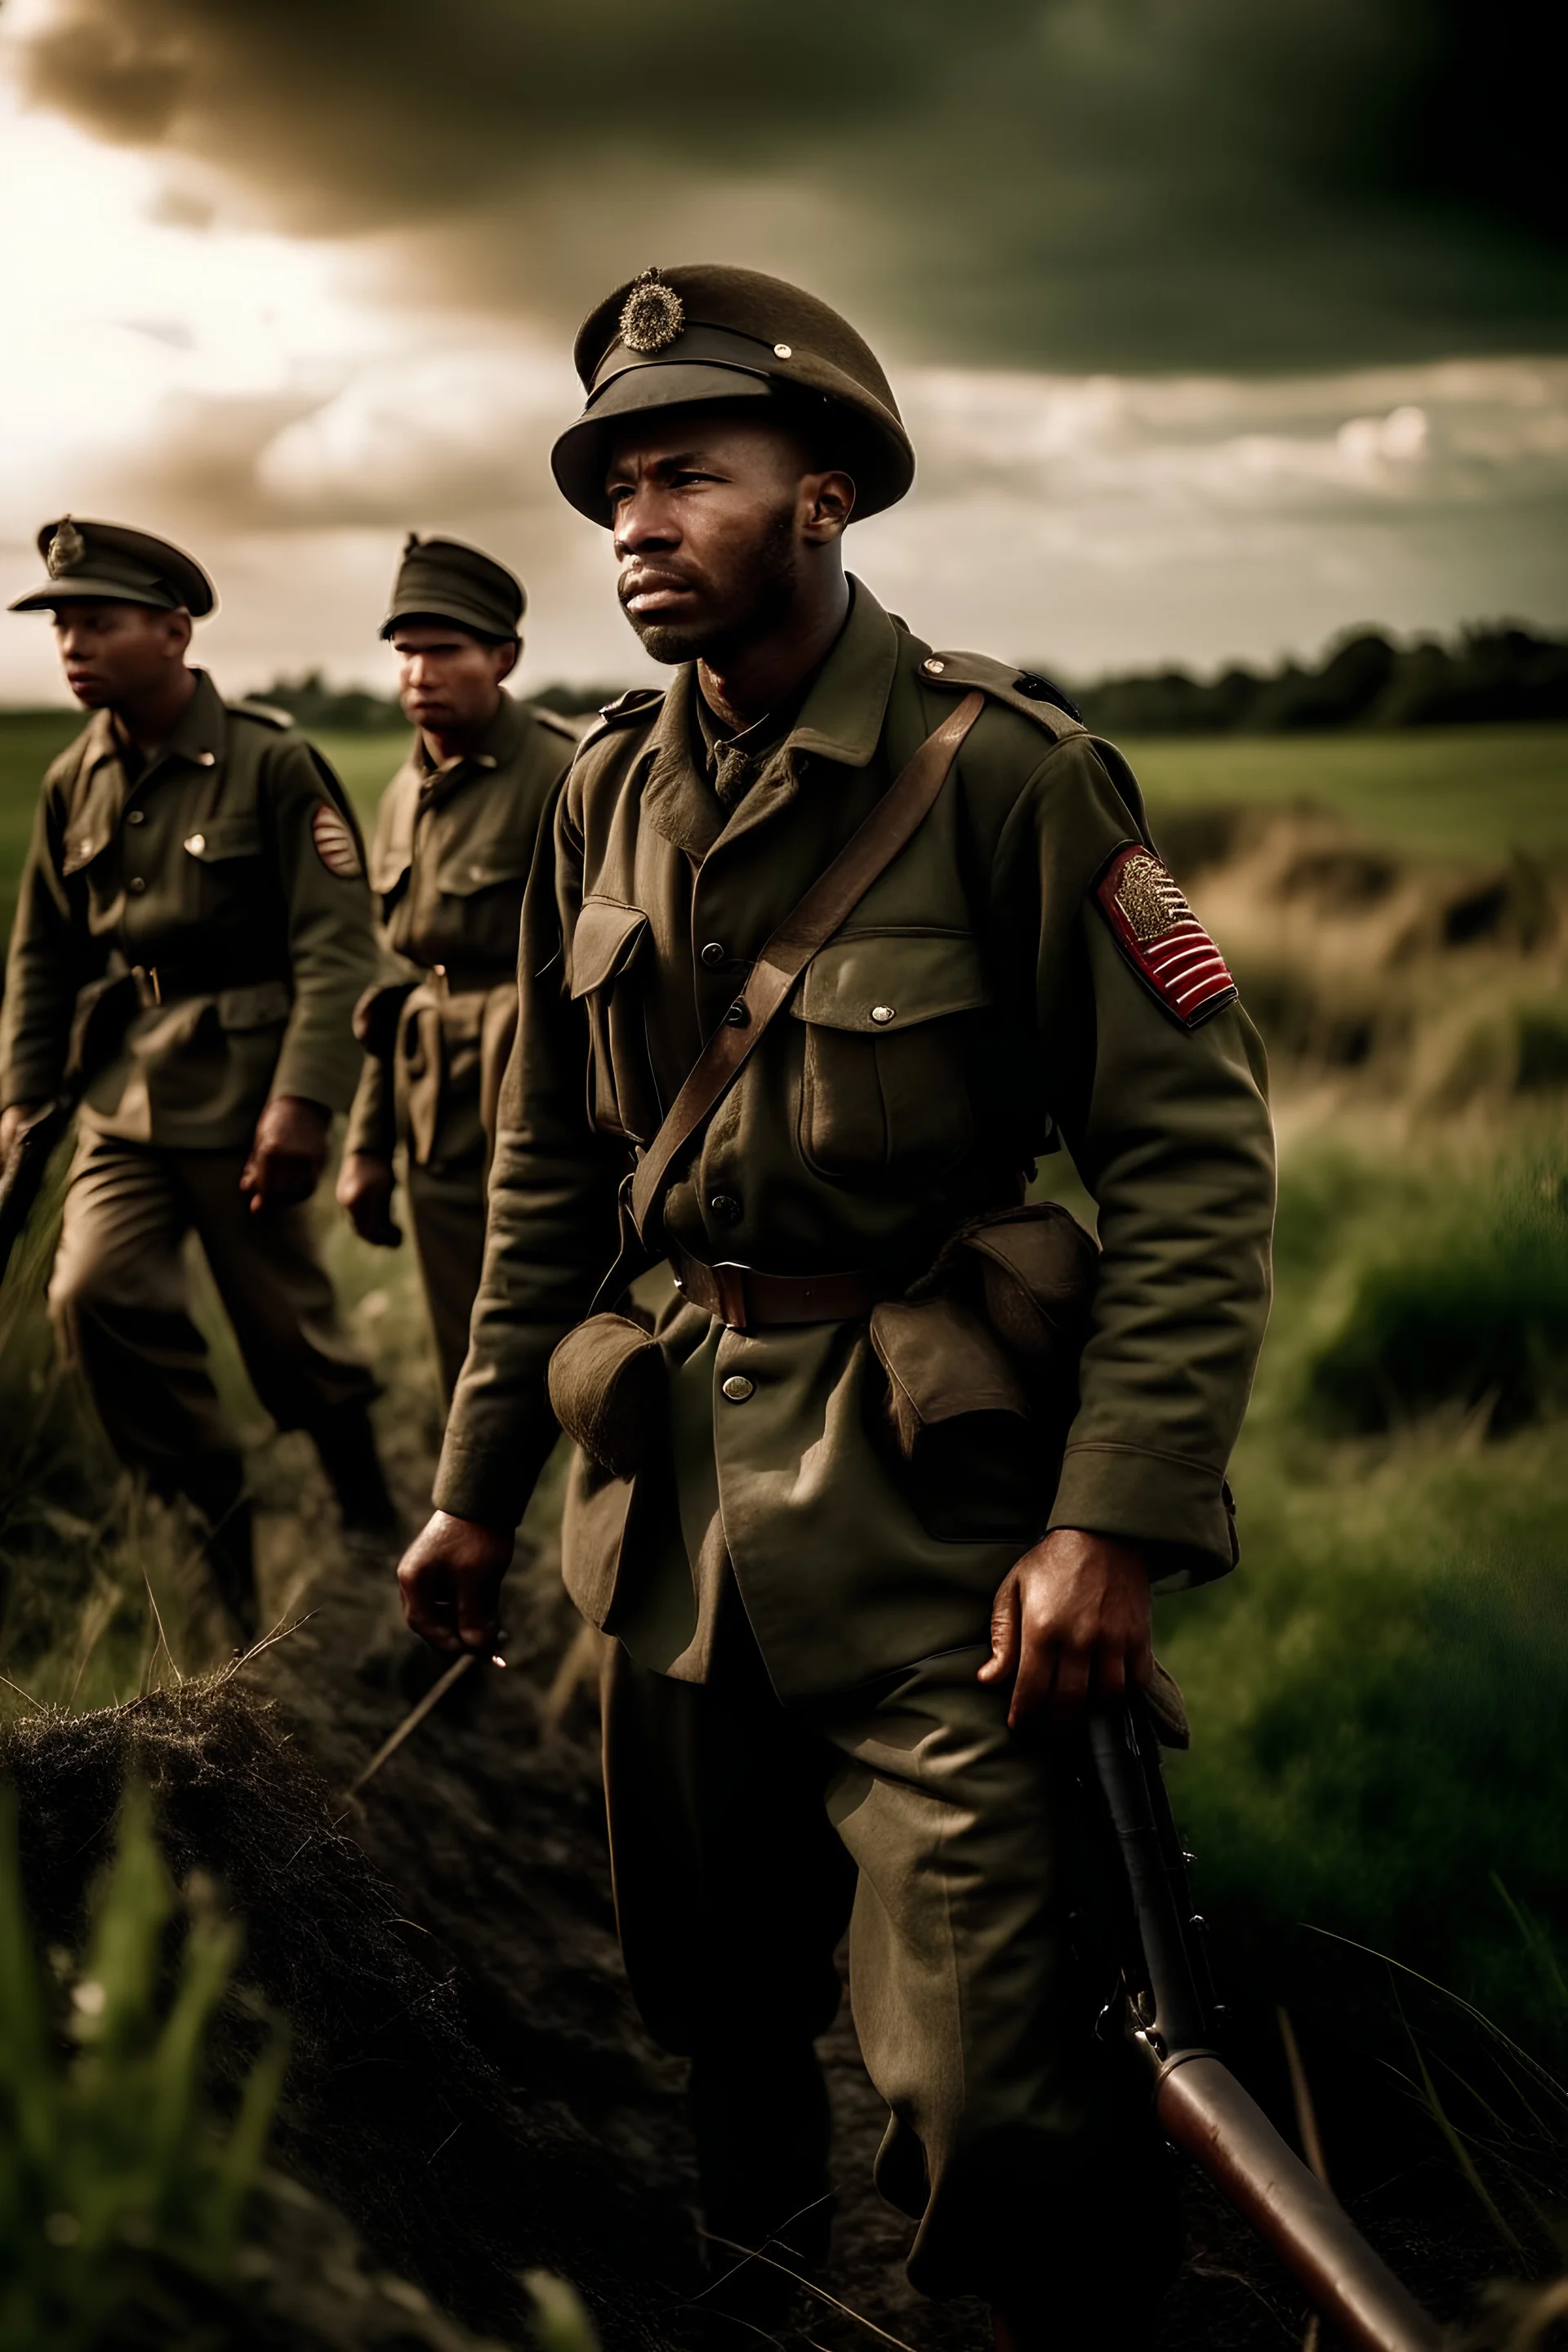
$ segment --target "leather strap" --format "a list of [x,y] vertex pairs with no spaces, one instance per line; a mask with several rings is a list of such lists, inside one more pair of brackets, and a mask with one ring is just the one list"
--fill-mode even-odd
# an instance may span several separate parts
[[637,1170],[630,1188],[630,1212],[637,1235],[642,1239],[675,1161],[720,1102],[808,965],[914,834],[938,797],[960,747],[984,708],[984,695],[975,690],[924,740],[847,844],[761,949],[746,983],[692,1068]]
[[734,1330],[742,1332],[764,1327],[856,1319],[868,1315],[881,1295],[868,1276],[855,1272],[804,1276],[772,1275],[731,1261],[711,1265],[691,1257],[677,1244],[669,1254],[676,1286],[687,1299]]

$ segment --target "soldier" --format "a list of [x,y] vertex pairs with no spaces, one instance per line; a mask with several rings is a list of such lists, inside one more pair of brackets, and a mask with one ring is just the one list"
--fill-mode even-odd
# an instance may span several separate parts
[[[1273,1160],[1260,1049],[1222,960],[1152,847],[1135,781],[1047,681],[979,656],[934,652],[842,571],[844,527],[902,496],[914,463],[886,377],[860,337],[816,299],[752,271],[706,266],[647,274],[596,308],[575,346],[587,406],[552,457],[564,495],[613,534],[625,612],[673,684],[614,703],[579,751],[523,911],[520,1029],[501,1101],[484,1276],[426,1527],[399,1570],[410,1624],[447,1653],[489,1643],[515,1526],[561,1419],[579,1440],[562,1540],[572,1597],[608,1634],[604,1745],[619,1926],[632,1986],[653,2032],[689,2057],[703,2199],[716,2238],[819,2251],[828,2188],[826,2100],[812,2046],[838,2003],[834,1946],[851,1911],[850,1994],[865,2063],[890,2110],[878,2184],[918,2224],[908,2273],[928,2294],[984,2296],[1013,2350],[1138,2343],[1178,2250],[1170,2183],[1117,2052],[1095,2041],[1094,1884],[1068,1730],[1089,1696],[1142,1682],[1172,1719],[1151,1655],[1151,1594],[1221,1575],[1234,1560],[1226,1467],[1267,1312]],[[1062,1141],[1098,1205],[1100,1256],[1060,1211],[1020,1207],[1036,1160]],[[632,1314],[582,1314],[663,1253],[679,1286],[653,1339]]]
[[49,579],[10,609],[51,612],[69,689],[94,718],[47,772],[22,879],[0,1029],[0,1154],[38,1102],[79,1087],[79,1137],[49,1297],[63,1348],[80,1367],[114,1447],[163,1496],[186,1496],[205,1527],[207,1554],[231,1618],[247,1636],[258,1618],[243,1460],[207,1371],[205,1346],[191,1316],[183,1245],[197,1233],[257,1392],[280,1427],[310,1432],[349,1528],[385,1530],[393,1517],[367,1412],[375,1383],[345,1339],[306,1207],[326,1160],[331,1118],[350,1102],[360,1060],[350,1026],[353,1004],[374,969],[374,937],[358,828],[335,775],[284,714],[250,702],[225,703],[207,673],[185,664],[193,622],[214,610],[212,584],[182,551],[136,530],[65,517],[38,534]]
[[398,655],[402,707],[417,731],[411,750],[380,802],[370,866],[388,960],[395,973],[362,1002],[355,1025],[368,1050],[348,1131],[337,1197],[365,1241],[390,1247],[402,1238],[391,1217],[395,1148],[405,1146],[407,1198],[446,1401],[464,1360],[483,1253],[486,1173],[499,1089],[517,1021],[516,953],[523,886],[579,730],[554,714],[516,702],[503,687],[520,655],[524,588],[500,564],[461,542],[409,536],[382,633]]

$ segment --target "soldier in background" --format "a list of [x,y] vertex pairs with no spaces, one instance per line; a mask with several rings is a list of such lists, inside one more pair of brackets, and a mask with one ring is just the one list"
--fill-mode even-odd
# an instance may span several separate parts
[[449,1397],[467,1351],[470,1309],[479,1283],[485,1229],[485,1187],[499,1090],[516,1024],[518,929],[524,886],[577,738],[574,728],[553,714],[516,701],[503,687],[518,660],[525,591],[510,572],[476,549],[453,541],[408,538],[382,634],[398,655],[402,707],[417,734],[379,806],[371,865],[390,974],[360,1005],[355,1026],[367,1052],[349,1129],[337,1196],[363,1240],[390,1247],[402,1238],[391,1217],[395,1147],[405,1147],[407,1200],[446,1396]]
[[49,579],[10,609],[51,612],[69,689],[93,719],[47,772],[21,883],[0,1028],[0,1160],[37,1105],[79,1087],[79,1138],[49,1297],[62,1345],[83,1372],[113,1446],[163,1496],[185,1496],[205,1527],[207,1555],[235,1626],[254,1633],[257,1604],[243,1457],[215,1390],[190,1305],[184,1244],[197,1233],[257,1393],[281,1428],[310,1431],[350,1528],[385,1529],[394,1518],[367,1412],[375,1382],[343,1335],[306,1207],[326,1160],[332,1115],[349,1107],[358,1066],[352,1009],[374,968],[374,933],[357,827],[336,776],[282,712],[222,698],[208,674],[186,665],[193,622],[214,610],[213,586],[189,555],[145,533],[67,517],[39,532]]

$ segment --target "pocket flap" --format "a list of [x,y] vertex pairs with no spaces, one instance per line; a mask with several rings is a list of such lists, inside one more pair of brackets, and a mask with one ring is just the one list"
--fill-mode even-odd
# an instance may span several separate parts
[[107,845],[109,837],[107,831],[96,828],[72,831],[66,841],[60,865],[61,877],[68,877],[80,871],[96,858]]
[[510,882],[524,885],[531,866],[532,845],[521,841],[503,839],[489,843],[461,845],[448,855],[437,868],[438,887],[446,895],[464,897]]
[[624,973],[631,963],[649,926],[646,911],[611,900],[591,898],[584,900],[577,919],[569,950],[570,993],[574,999],[589,992]]
[[790,1006],[795,1016],[819,1026],[879,1035],[986,1005],[993,998],[977,941],[971,935],[947,931],[884,930],[843,934],[825,946],[809,966]]
[[647,1328],[629,1318],[612,1312],[594,1315],[565,1336],[550,1358],[547,1379],[551,1405],[564,1432],[595,1460],[618,1478],[633,1477],[658,1434],[666,1394],[666,1377],[661,1351]]
[[874,1307],[869,1325],[871,1346],[889,1380],[890,1414],[905,1457],[911,1457],[921,1431],[963,1416],[996,1412],[1027,1417],[1028,1406],[1020,1381],[1000,1346],[979,1317],[957,1299],[942,1295],[916,1303],[886,1301]]
[[187,853],[205,864],[259,855],[261,847],[260,826],[253,814],[208,817],[196,825],[184,838],[184,845]]

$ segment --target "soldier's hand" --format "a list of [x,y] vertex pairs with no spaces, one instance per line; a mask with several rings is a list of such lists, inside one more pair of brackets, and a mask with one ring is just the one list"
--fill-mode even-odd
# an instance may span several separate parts
[[390,1213],[395,1177],[391,1162],[376,1154],[356,1151],[344,1155],[336,1187],[336,1201],[348,1215],[360,1239],[374,1245],[392,1248],[400,1245],[403,1234]]
[[0,1171],[7,1164],[19,1140],[23,1129],[44,1106],[37,1102],[17,1102],[7,1106],[0,1114]]
[[438,1652],[454,1655],[466,1650],[490,1653],[498,1639],[500,1591],[513,1554],[515,1536],[437,1510],[406,1550],[397,1571],[405,1618],[410,1629]]
[[314,1102],[292,1096],[278,1096],[267,1103],[258,1122],[248,1157],[240,1178],[240,1189],[248,1195],[251,1213],[296,1205],[308,1200],[314,1191],[326,1160],[331,1126],[331,1114]]
[[1015,1730],[1037,1718],[1061,1725],[1079,1717],[1090,1695],[1115,1696],[1130,1683],[1147,1685],[1152,1674],[1152,1609],[1149,1572],[1143,1548],[1121,1538],[1071,1528],[1056,1528],[1019,1560],[998,1591],[993,1612],[991,1657],[978,1672],[981,1682],[1013,1684],[1008,1726]]

